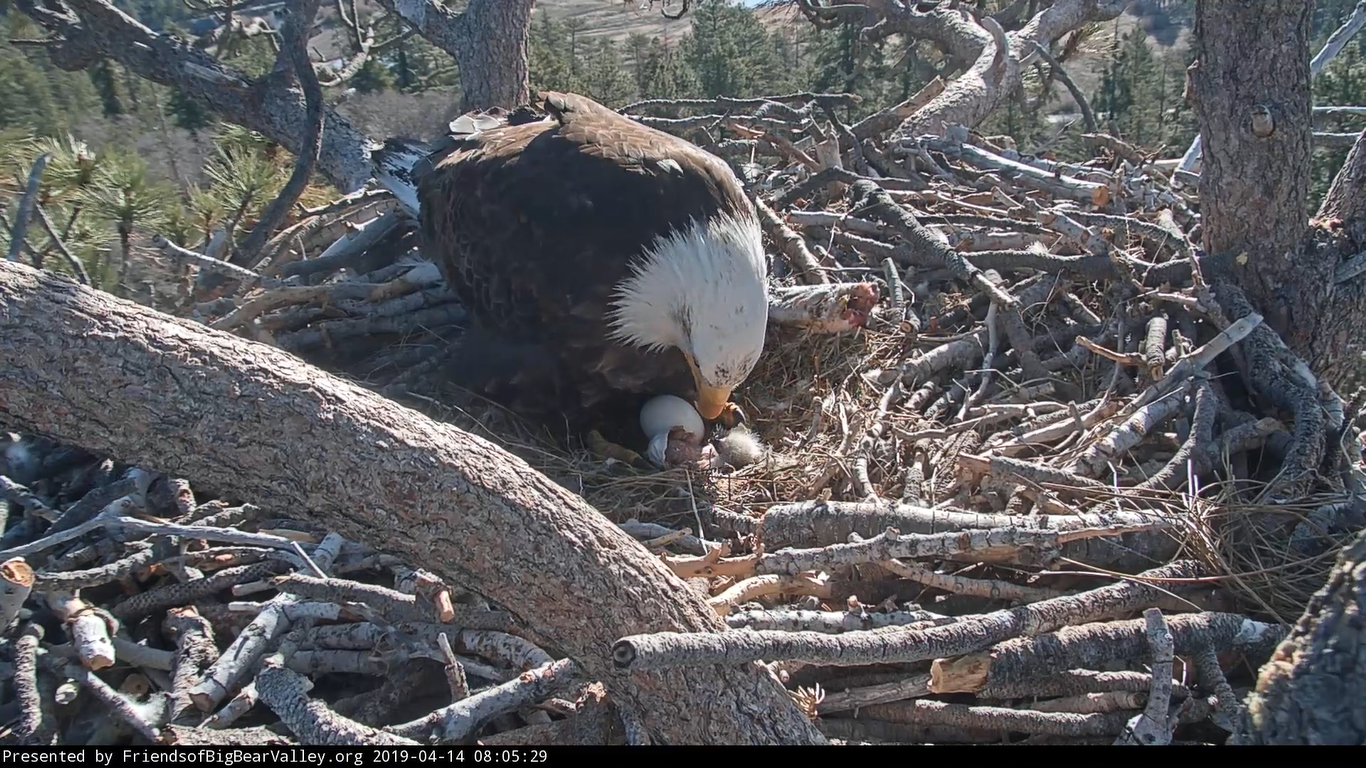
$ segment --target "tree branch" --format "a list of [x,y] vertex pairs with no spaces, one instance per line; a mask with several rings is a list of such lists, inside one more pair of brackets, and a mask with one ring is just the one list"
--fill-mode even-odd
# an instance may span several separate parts
[[433,571],[446,583],[463,585],[515,614],[534,643],[572,659],[639,714],[656,743],[824,743],[773,676],[758,665],[630,675],[613,672],[609,648],[620,637],[666,631],[723,632],[727,627],[706,603],[648,551],[575,495],[493,444],[315,369],[285,352],[167,316],[21,264],[0,262],[0,426],[34,432],[128,462],[225,490],[263,508],[305,514],[340,535]]
[[[979,23],[958,11],[938,8],[929,13],[894,10],[887,4],[886,18],[896,18],[898,14],[910,14],[916,21],[906,30],[921,29],[917,36],[930,38],[959,60],[975,62],[964,74],[953,80],[941,94],[904,121],[896,133],[899,138],[913,138],[926,134],[942,134],[946,124],[960,124],[972,127],[984,120],[1019,82],[1021,66],[1038,55],[1035,44],[1046,46],[1087,22],[1113,19],[1121,13],[1126,3],[1119,0],[1060,0],[1039,13],[1017,32],[1004,34],[994,20],[988,18]],[[1006,39],[1008,51],[1000,51],[997,39]],[[872,0],[861,0],[862,4],[873,5]]]
[[[153,31],[104,0],[68,0],[73,11],[57,13],[33,0],[16,0],[20,10],[63,41],[47,49],[55,66],[68,71],[83,71],[101,58],[113,59],[140,77],[177,89],[224,119],[258,132],[298,155],[304,148],[307,114],[304,94],[273,73],[254,81],[216,61],[212,56],[175,37]],[[369,181],[372,171],[365,136],[332,110],[324,108],[325,134],[321,143],[316,167],[345,194],[357,190]]]
[[323,92],[307,50],[308,34],[321,0],[290,0],[282,37],[283,49],[304,94],[306,104],[305,133],[290,177],[281,191],[261,215],[251,233],[242,241],[232,262],[250,268],[259,260],[257,255],[306,189],[318,160],[324,128]]
[[17,261],[25,246],[27,227],[36,205],[42,174],[53,156],[51,152],[42,154],[34,160],[28,176],[24,191],[17,206],[16,217],[11,230],[11,240],[7,257],[8,261]]

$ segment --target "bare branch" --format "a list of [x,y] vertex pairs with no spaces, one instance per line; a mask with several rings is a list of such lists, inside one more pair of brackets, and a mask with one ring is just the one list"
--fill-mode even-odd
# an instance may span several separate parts
[[26,236],[27,228],[35,206],[43,172],[52,157],[52,153],[44,153],[35,159],[31,167],[24,190],[17,207],[15,220],[10,234],[11,240],[7,257],[8,261],[17,261],[26,244]]
[[282,37],[282,45],[305,98],[305,131],[298,150],[294,169],[282,190],[262,213],[250,234],[240,243],[232,261],[243,266],[251,267],[259,258],[259,252],[293,207],[308,185],[319,156],[325,123],[323,108],[323,93],[307,50],[307,41],[313,18],[317,12],[320,0],[290,0]]
[[[307,110],[304,95],[273,74],[254,81],[216,61],[212,56],[174,37],[152,31],[105,0],[69,0],[74,14],[56,14],[32,0],[19,0],[18,8],[64,41],[47,52],[57,66],[70,71],[83,70],[100,57],[115,60],[139,76],[175,88],[223,118],[260,133],[297,154],[303,149]],[[331,109],[323,109],[326,129],[317,162],[319,170],[344,193],[361,188],[372,175],[365,137]]]

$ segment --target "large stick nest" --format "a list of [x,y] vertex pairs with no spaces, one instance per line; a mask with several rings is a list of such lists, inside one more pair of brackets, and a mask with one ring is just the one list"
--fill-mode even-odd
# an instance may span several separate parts
[[[1093,135],[1094,158],[1078,165],[1019,154],[1008,141],[951,127],[945,139],[836,142],[847,130],[819,106],[835,96],[741,102],[747,114],[686,116],[717,104],[672,105],[680,117],[639,119],[686,136],[732,161],[754,192],[773,253],[773,301],[789,311],[771,327],[764,358],[737,396],[763,455],[716,470],[632,466],[602,445],[559,445],[493,404],[447,384],[441,365],[460,338],[464,312],[414,245],[413,222],[386,192],[373,189],[298,215],[250,272],[164,243],[161,254],[229,277],[181,308],[185,315],[295,353],[507,447],[587,500],[655,551],[736,629],[814,630],[856,640],[862,630],[897,624],[910,632],[1063,601],[1085,628],[1132,631],[1086,605],[1100,575],[1145,572],[1161,592],[1123,592],[1124,616],[1155,605],[1170,613],[1205,611],[1169,629],[1200,662],[1202,692],[1166,690],[1182,724],[1232,717],[1236,704],[1219,664],[1245,676],[1279,634],[1261,623],[1254,640],[1217,639],[1229,611],[1287,624],[1322,584],[1338,544],[1359,524],[1343,484],[1360,465],[1350,409],[1330,391],[1315,392],[1328,416],[1324,430],[1310,435],[1247,387],[1242,346],[1262,337],[1261,319],[1206,283],[1189,236],[1198,201],[1172,183],[1164,166],[1110,137]],[[569,669],[514,635],[494,607],[487,629],[452,630],[439,656],[433,648],[455,589],[314,530],[297,563],[235,555],[220,547],[176,566],[201,569],[258,568],[221,581],[243,595],[274,589],[344,606],[326,623],[271,641],[292,653],[265,664],[251,689],[242,670],[216,693],[208,681],[225,662],[207,660],[196,687],[176,686],[178,712],[196,705],[228,727],[260,699],[278,713],[304,699],[295,673],[351,681],[319,688],[357,742],[441,735],[551,738],[549,713],[593,712],[602,691],[583,689],[577,703],[555,700],[517,721],[471,720],[459,703],[465,675],[501,685],[479,690],[484,705],[507,712],[565,685]],[[829,736],[843,739],[981,741],[1004,729],[1049,738],[1114,740],[1146,696],[1159,696],[1161,675],[1116,671],[1104,683],[1081,661],[1050,689],[1054,669],[1030,671],[1038,685],[1011,690],[964,672],[993,640],[896,663],[824,666],[819,648],[791,662],[744,649],[769,665]],[[97,457],[85,457],[80,480],[32,471],[6,497],[36,519],[30,530],[11,525],[5,544],[30,546],[45,520],[83,504],[92,514],[138,484]],[[353,682],[379,674],[376,663],[353,655],[376,612],[391,621],[426,620],[425,636],[383,650],[384,663],[419,657],[446,662],[454,704],[418,718],[399,704],[408,688],[441,697],[414,667],[370,690]],[[289,524],[193,496],[183,481],[145,479],[139,494],[173,494],[163,505],[194,525],[237,525],[278,537]],[[242,638],[243,626],[293,609],[273,601],[243,614],[199,600],[176,631]],[[924,696],[974,691],[986,705],[1024,695],[1056,697],[1057,711],[950,706]],[[706,663],[710,659],[631,637],[622,641],[637,663]],[[377,597],[342,577],[311,584],[301,573],[332,571],[398,587]],[[49,573],[87,565],[103,556],[79,546],[45,564]],[[67,450],[25,437],[3,465]],[[73,628],[92,607],[74,596],[57,613]],[[71,641],[85,667],[100,650],[98,633]],[[281,716],[289,732],[306,741],[318,722]],[[1145,629],[1158,660],[1166,627],[1158,614]],[[277,729],[236,729],[232,738],[281,739]],[[67,667],[100,697],[113,703],[97,678]],[[138,733],[153,727],[146,713],[123,713]],[[1334,439],[1349,447],[1347,460],[1321,446]],[[207,738],[167,724],[175,739]],[[138,557],[125,552],[102,555],[112,564]],[[1063,712],[1086,713],[1084,723],[1058,720]],[[358,634],[340,644],[334,625]],[[871,284],[877,306],[859,303]],[[106,485],[120,492],[88,503]],[[293,566],[287,583],[267,579]]]
[[[695,140],[730,159],[776,216],[769,220],[775,287],[874,282],[882,303],[864,319],[831,327],[772,326],[763,360],[737,396],[766,452],[760,461],[725,472],[631,467],[584,446],[564,447],[534,432],[498,407],[444,383],[440,362],[459,336],[463,312],[413,246],[412,223],[381,191],[302,217],[260,272],[298,285],[240,290],[241,298],[203,302],[193,311],[202,319],[289,349],[510,447],[613,518],[695,528],[721,519],[724,532],[739,535],[771,505],[813,500],[890,502],[1015,516],[1134,512],[1152,523],[1129,562],[1089,563],[1095,567],[1155,565],[1142,557],[1186,549],[1208,563],[1240,605],[1282,621],[1293,620],[1330,566],[1335,545],[1350,529],[1337,506],[1347,498],[1333,470],[1287,477],[1285,457],[1298,450],[1289,415],[1267,410],[1241,383],[1238,348],[1226,334],[1231,319],[1191,266],[1197,254],[1188,237],[1198,201],[1170,183],[1169,169],[1108,136],[1089,137],[1096,158],[1078,166],[1019,154],[1007,140],[952,130],[949,138],[865,146],[843,158],[830,150],[836,130],[812,101],[760,101],[754,114],[640,119]],[[320,240],[345,222],[365,224],[349,246]],[[863,198],[848,184],[858,171],[877,179],[878,196]],[[333,245],[320,259],[298,262],[289,242],[297,240],[308,254]],[[988,295],[984,286],[1024,302],[1010,308]]]

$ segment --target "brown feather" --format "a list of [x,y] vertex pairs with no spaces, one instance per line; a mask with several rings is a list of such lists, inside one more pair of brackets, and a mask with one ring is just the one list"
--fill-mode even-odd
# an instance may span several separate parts
[[[587,427],[609,401],[624,393],[695,395],[691,374],[680,350],[652,353],[610,340],[607,314],[617,284],[630,275],[630,264],[660,236],[716,214],[753,216],[753,208],[727,164],[688,142],[640,124],[580,95],[544,92],[540,100],[548,119],[495,128],[458,141],[418,179],[422,251],[437,263],[485,337],[478,360],[460,361],[469,387],[482,390],[527,415]],[[507,373],[537,354],[546,354],[555,365],[520,375],[515,386]],[[502,371],[494,372],[489,350],[500,345],[506,353]]]

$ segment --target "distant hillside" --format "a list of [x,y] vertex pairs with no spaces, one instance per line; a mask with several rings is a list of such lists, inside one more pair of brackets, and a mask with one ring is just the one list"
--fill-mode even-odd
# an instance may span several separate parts
[[[692,27],[690,17],[670,21],[662,15],[660,2],[652,6],[645,0],[538,0],[533,13],[537,16],[548,15],[558,21],[575,20],[582,25],[579,34],[587,38],[606,37],[621,43],[634,33],[673,41],[690,32]],[[1186,47],[1191,32],[1180,16],[1173,16],[1167,9],[1172,3],[1161,0],[1140,0],[1133,3],[1119,19],[1108,24],[1103,39],[1123,35],[1141,26],[1147,33],[1148,43],[1158,55]],[[325,4],[319,16],[323,30],[310,44],[316,52],[329,59],[338,59],[349,54],[335,24],[335,10]],[[761,21],[771,27],[808,24],[794,5],[770,4],[773,0],[748,0],[745,5],[754,6]],[[1102,57],[1093,53],[1078,57],[1066,68],[1085,92],[1090,93],[1098,85],[1103,65]],[[250,0],[239,5],[243,16],[259,16],[274,27],[280,23],[279,13],[284,4],[278,0]],[[376,17],[384,12],[377,0],[360,0],[357,4],[362,17]],[[188,25],[196,34],[205,32],[215,24],[207,16]],[[667,7],[674,12],[681,4],[674,0]]]
[[[1162,57],[1185,49],[1190,40],[1190,30],[1183,19],[1168,10],[1174,4],[1168,0],[1139,0],[1132,3],[1118,19],[1107,24],[1103,33],[1083,53],[1066,64],[1067,71],[1088,96],[1099,87],[1105,62],[1102,43],[1142,28],[1155,55]],[[658,3],[653,7],[645,0],[537,0],[534,14],[550,14],[556,20],[575,18],[584,23],[581,34],[587,37],[606,36],[619,42],[635,33],[666,39],[676,39],[691,31],[690,19],[670,20],[662,17]],[[768,27],[809,24],[794,5],[772,5],[764,0],[749,0],[745,5],[758,6],[756,12]],[[1060,86],[1051,102],[1070,111],[1070,98]],[[675,0],[669,6],[670,11],[676,11],[680,4]]]

